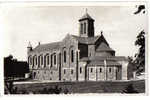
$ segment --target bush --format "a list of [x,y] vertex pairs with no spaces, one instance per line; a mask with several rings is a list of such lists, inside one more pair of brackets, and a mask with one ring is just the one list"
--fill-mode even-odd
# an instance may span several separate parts
[[123,93],[138,93],[138,91],[134,89],[133,84],[129,84],[125,89],[124,91],[123,89]]

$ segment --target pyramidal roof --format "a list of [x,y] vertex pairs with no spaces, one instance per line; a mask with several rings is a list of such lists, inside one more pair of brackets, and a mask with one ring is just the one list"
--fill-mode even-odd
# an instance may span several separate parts
[[30,47],[28,48],[32,47],[31,43],[29,42],[27,47]]
[[81,21],[87,19],[95,21],[94,20],[87,12],[78,20]]

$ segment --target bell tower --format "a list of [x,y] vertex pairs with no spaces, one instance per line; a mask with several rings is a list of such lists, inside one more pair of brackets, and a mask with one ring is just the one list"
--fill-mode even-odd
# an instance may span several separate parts
[[27,47],[27,52],[33,51],[32,50],[32,46],[30,42],[29,43]]
[[94,37],[94,19],[87,13],[87,9],[86,8],[86,12],[79,20],[79,36],[82,37]]

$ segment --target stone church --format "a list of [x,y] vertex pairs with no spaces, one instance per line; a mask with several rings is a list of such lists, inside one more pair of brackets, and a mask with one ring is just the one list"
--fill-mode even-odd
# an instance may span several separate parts
[[53,82],[64,81],[97,81],[118,80],[127,80],[128,78],[128,59],[122,56],[115,56],[115,50],[112,49],[109,45],[104,36],[103,32],[101,32],[101,35],[95,36],[94,33],[94,21],[95,21],[87,12],[78,20],[79,22],[79,35],[77,36],[68,34],[62,41],[45,44],[40,44],[34,48],[33,49],[30,43],[29,44],[27,48],[28,60],[28,61],[30,72],[32,79],[37,80],[48,80]]

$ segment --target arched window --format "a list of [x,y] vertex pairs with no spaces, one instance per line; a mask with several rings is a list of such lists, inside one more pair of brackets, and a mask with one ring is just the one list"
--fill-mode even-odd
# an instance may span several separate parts
[[56,65],[56,54],[54,54],[54,65]]
[[81,31],[80,29],[82,35],[83,33],[83,24],[81,22]]
[[82,73],[82,68],[80,66],[80,73]]
[[35,56],[35,63],[37,66],[37,56]]
[[32,57],[30,57],[30,65],[32,65]]
[[46,54],[44,57],[44,67],[46,67]]
[[43,65],[43,55],[41,55],[41,65]]
[[91,68],[91,74],[93,72],[93,68]]
[[53,65],[53,55],[51,55],[51,68]]
[[75,51],[71,50],[71,62],[74,62],[74,52]]
[[40,64],[41,60],[40,62],[40,56],[38,56],[38,64],[39,68],[40,66],[41,62]]
[[86,32],[86,23],[84,23],[84,35]]
[[32,65],[32,59],[30,55],[28,58],[28,61],[29,65]]
[[34,55],[32,60],[33,64],[33,68],[35,64],[34,63],[34,57],[35,59]]
[[111,73],[111,68],[109,68],[109,73]]
[[37,58],[36,54],[33,58],[33,66],[36,66],[37,64]]
[[66,51],[64,51],[64,61],[66,64]]
[[61,53],[59,53],[59,64],[61,67]]
[[49,65],[49,53],[47,56],[47,65]]

